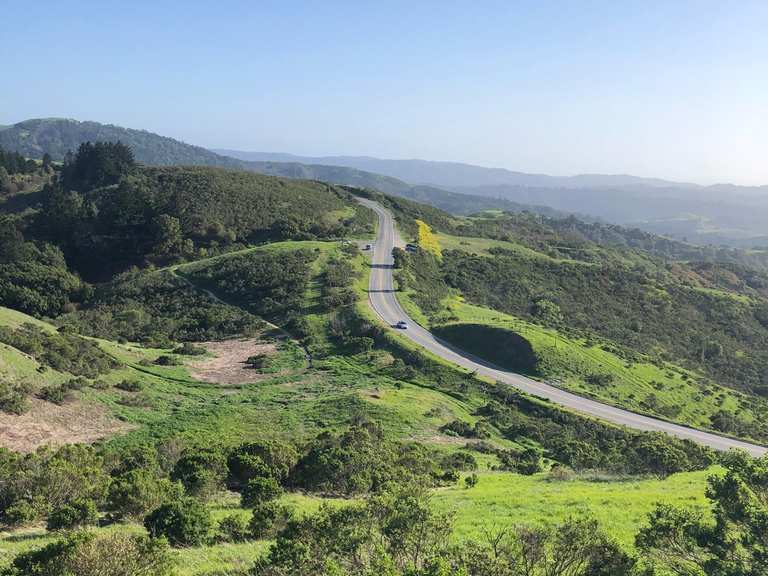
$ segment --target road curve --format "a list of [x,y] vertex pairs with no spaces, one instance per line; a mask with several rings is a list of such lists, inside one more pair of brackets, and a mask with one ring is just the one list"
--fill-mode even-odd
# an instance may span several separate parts
[[391,214],[379,204],[367,199],[357,199],[377,214],[379,223],[377,237],[373,246],[372,264],[369,287],[369,299],[371,307],[382,320],[391,326],[402,320],[408,321],[409,328],[400,332],[406,337],[427,350],[448,361],[479,374],[514,387],[523,392],[545,398],[560,405],[578,412],[617,424],[643,431],[660,431],[719,450],[736,448],[744,450],[755,456],[760,456],[768,451],[765,447],[737,440],[652,418],[598,402],[499,368],[455,347],[436,337],[409,317],[397,300],[393,277],[392,248],[404,245],[395,228]]

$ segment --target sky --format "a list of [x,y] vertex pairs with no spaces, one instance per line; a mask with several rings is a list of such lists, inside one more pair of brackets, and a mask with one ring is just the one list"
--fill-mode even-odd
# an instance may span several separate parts
[[0,55],[4,66],[0,93],[0,125],[38,117],[67,117],[145,129],[206,147],[316,155],[352,155],[456,161],[557,175],[584,173],[625,173],[704,183],[768,184],[768,1],[531,1],[315,1],[122,1],[78,2],[0,0]]

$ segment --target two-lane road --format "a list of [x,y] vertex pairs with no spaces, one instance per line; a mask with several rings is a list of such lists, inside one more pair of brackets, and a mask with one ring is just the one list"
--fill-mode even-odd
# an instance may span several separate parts
[[545,398],[560,405],[587,415],[638,430],[663,432],[720,450],[735,448],[743,449],[756,456],[762,455],[768,450],[764,447],[656,419],[611,406],[567,392],[558,388],[499,368],[457,348],[436,337],[409,317],[398,302],[394,286],[392,248],[404,245],[395,228],[391,214],[378,203],[365,199],[359,201],[376,212],[379,222],[377,238],[373,247],[372,265],[369,288],[369,298],[371,307],[383,321],[393,327],[400,320],[408,321],[409,327],[402,334],[432,353],[459,366],[514,387],[523,392]]

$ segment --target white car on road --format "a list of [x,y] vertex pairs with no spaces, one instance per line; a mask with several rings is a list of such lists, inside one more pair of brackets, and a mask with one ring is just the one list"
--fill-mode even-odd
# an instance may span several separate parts
[[402,320],[401,319],[395,326],[396,328],[401,329],[408,329],[408,324],[406,321]]

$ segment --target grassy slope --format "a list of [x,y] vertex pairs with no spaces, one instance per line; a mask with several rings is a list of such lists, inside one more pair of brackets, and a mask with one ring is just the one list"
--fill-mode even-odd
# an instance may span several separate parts
[[710,471],[678,474],[664,480],[649,479],[605,482],[584,480],[556,481],[548,479],[546,475],[524,476],[497,472],[481,473],[476,487],[467,489],[459,485],[438,490],[434,496],[434,504],[438,509],[456,512],[457,538],[481,538],[483,529],[513,524],[548,523],[588,514],[594,516],[607,531],[628,549],[632,548],[634,536],[646,515],[658,502],[690,506],[705,507],[704,486]]
[[[205,435],[223,442],[236,442],[251,436],[282,434],[296,440],[309,437],[322,430],[344,427],[353,413],[363,411],[381,422],[389,437],[419,439],[445,450],[460,449],[465,441],[440,434],[439,426],[457,417],[472,423],[478,402],[471,398],[462,402],[437,390],[394,380],[381,372],[391,359],[386,352],[356,357],[332,356],[316,362],[313,370],[300,369],[253,384],[223,386],[194,380],[184,366],[143,366],[140,362],[169,352],[100,341],[102,348],[127,365],[104,378],[114,384],[125,378],[140,379],[145,385],[141,392],[132,394],[115,390],[87,390],[83,393],[108,406],[119,418],[137,425],[138,429],[112,441],[125,442],[140,436]],[[450,488],[437,491],[434,504],[442,509],[456,509],[458,537],[475,537],[482,522],[505,521],[519,522],[555,520],[588,509],[626,545],[639,520],[657,498],[680,503],[701,503],[705,474],[681,474],[664,481],[612,482],[547,482],[543,476],[524,477],[508,473],[490,472],[491,459],[480,457],[481,483],[474,489]],[[247,566],[267,545],[263,543],[229,544],[178,551],[182,574],[200,575]],[[52,539],[40,528],[0,535],[0,561]],[[314,279],[305,298],[307,315],[320,326],[327,319],[316,305],[319,297],[318,279],[323,264],[338,248],[332,243],[315,243],[323,253],[316,263]],[[230,496],[211,505],[217,519],[229,513],[245,514]],[[321,500],[292,493],[286,498],[304,512],[316,508]],[[20,324],[29,318],[0,308],[0,323]],[[278,243],[256,249],[297,249],[310,243]],[[360,311],[372,318],[364,298],[358,305]],[[361,293],[367,285],[367,273],[357,282]],[[495,436],[491,442],[511,447],[510,442]],[[107,528],[141,530],[137,526]]]
[[[409,292],[397,294],[401,304],[412,317],[425,326],[461,322],[489,325],[517,332],[529,341],[547,369],[542,376],[574,392],[593,397],[605,402],[700,428],[711,428],[710,416],[720,410],[736,412],[746,421],[754,420],[755,416],[750,405],[755,399],[726,387],[705,383],[701,375],[671,364],[659,366],[649,362],[629,363],[610,351],[611,346],[571,339],[557,332],[495,310],[465,303],[458,294],[444,302],[444,311],[433,318],[427,317],[414,301],[412,288]],[[455,249],[477,254],[487,254],[490,248],[499,247],[520,252],[527,257],[553,260],[549,256],[512,242],[439,234],[443,249]],[[612,383],[599,385],[588,382],[586,377],[593,374],[607,374],[613,377]]]
[[[746,419],[754,418],[749,408],[750,397],[727,388],[714,385],[704,386],[697,383],[697,374],[673,365],[661,367],[649,362],[629,363],[611,352],[596,344],[568,338],[554,330],[545,328],[499,312],[457,301],[450,305],[459,322],[468,322],[500,327],[516,332],[530,341],[537,353],[543,358],[548,370],[544,376],[575,392],[638,411],[647,412],[698,427],[710,427],[709,416],[721,409],[737,411]],[[590,384],[584,377],[591,374],[608,374],[613,376],[613,382],[604,385]],[[644,402],[650,394],[656,397],[661,408],[653,410]],[[679,407],[682,411],[673,417],[663,407]]]

